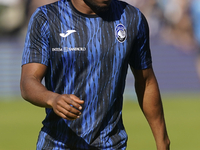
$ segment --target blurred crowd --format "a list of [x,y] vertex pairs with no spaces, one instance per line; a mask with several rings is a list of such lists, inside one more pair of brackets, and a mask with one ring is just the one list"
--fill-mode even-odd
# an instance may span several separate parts
[[26,29],[30,17],[37,7],[50,3],[57,1],[58,0],[0,0],[0,34],[9,35],[17,34],[25,29]]
[[136,6],[141,9],[141,10],[145,15],[146,16],[150,26],[151,36],[158,35],[158,34],[167,42],[176,46],[180,47],[184,50],[188,50],[192,49],[195,44],[195,42],[193,34],[193,28],[191,12],[191,4],[192,0],[128,0],[129,2],[130,3]]
[[[200,0],[123,0],[139,8],[145,15],[149,23],[150,29],[150,36],[159,36],[163,38],[167,42],[176,46],[180,47],[184,50],[189,50],[193,49],[193,47],[197,45],[194,34],[193,18],[192,14],[191,7],[193,1],[200,1]],[[22,29],[26,28],[28,21],[30,17],[37,7],[49,3],[57,1],[58,0],[0,0],[0,34],[14,34],[18,33]]]

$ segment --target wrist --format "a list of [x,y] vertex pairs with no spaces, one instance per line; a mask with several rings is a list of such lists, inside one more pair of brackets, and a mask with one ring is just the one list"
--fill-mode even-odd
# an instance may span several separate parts
[[170,142],[169,138],[167,138],[159,142],[157,142],[157,150],[170,150]]
[[47,98],[46,101],[46,108],[53,108],[53,103],[55,100],[59,95],[59,94],[52,92],[50,93],[49,93]]

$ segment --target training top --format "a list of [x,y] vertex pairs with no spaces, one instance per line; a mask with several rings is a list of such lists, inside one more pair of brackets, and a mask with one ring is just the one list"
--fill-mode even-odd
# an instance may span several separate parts
[[83,105],[81,117],[73,121],[66,120],[56,115],[52,108],[46,108],[46,117],[43,122],[43,126],[41,130],[55,139],[63,143],[67,146],[76,149],[126,149],[127,135],[124,128],[122,120],[122,113],[123,95],[128,66],[132,67],[139,70],[148,68],[152,64],[149,43],[149,30],[147,22],[142,13],[136,8],[122,1],[113,0],[108,11],[97,15],[89,15],[83,14],[75,9],[69,0],[63,0],[38,8],[32,16],[29,24],[22,59],[22,65],[29,63],[38,63],[46,65],[48,69],[45,76],[45,85],[48,90],[61,94],[73,94],[85,101]]

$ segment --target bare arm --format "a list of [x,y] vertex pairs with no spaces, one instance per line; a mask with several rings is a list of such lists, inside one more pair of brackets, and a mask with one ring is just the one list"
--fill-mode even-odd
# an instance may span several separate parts
[[144,70],[135,70],[131,68],[133,73],[135,77],[135,87],[139,103],[142,110],[150,126],[154,136],[156,142],[157,148],[157,150],[169,150],[169,146],[170,142],[168,136],[166,128],[164,116],[162,103],[158,85],[156,78],[153,71],[152,67],[149,68]]
[[37,106],[48,108],[53,108],[54,112],[61,117],[65,119],[73,120],[79,117],[81,113],[80,112],[81,108],[82,110],[81,104],[85,103],[84,102],[74,95],[70,94],[70,95],[65,94],[61,95],[50,91],[46,89],[47,88],[40,83],[45,75],[47,68],[46,66],[38,63],[28,63],[30,64],[23,65],[22,68],[20,86],[21,90],[21,94],[24,99]]

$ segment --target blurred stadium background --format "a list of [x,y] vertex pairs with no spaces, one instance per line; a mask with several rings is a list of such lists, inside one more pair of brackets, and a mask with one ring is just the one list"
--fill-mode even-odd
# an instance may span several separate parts
[[[200,52],[198,40],[194,34],[198,32],[194,24],[195,20],[192,14],[191,3],[196,0],[124,0],[127,2],[139,8],[145,15],[149,23],[151,40],[151,46],[154,68],[159,84],[162,95],[164,95],[164,99],[175,101],[171,106],[180,106],[176,103],[181,99],[192,101],[200,101],[200,72]],[[14,103],[17,101],[23,101],[20,97],[20,87],[19,87],[21,67],[21,59],[27,26],[29,20],[31,15],[37,7],[49,3],[56,1],[57,0],[0,0],[0,102],[10,101]],[[134,79],[129,69],[127,77],[127,81],[125,93],[125,100],[137,100],[134,91]],[[168,114],[169,119],[172,112],[176,113],[176,111],[169,108],[165,108]],[[0,105],[0,116],[6,117],[6,110],[1,112],[3,109]],[[200,126],[198,114],[195,113],[191,115],[196,115],[197,123]],[[196,148],[190,148],[193,150],[199,150]],[[8,103],[7,107],[12,104]],[[167,102],[166,106],[168,106]]]

